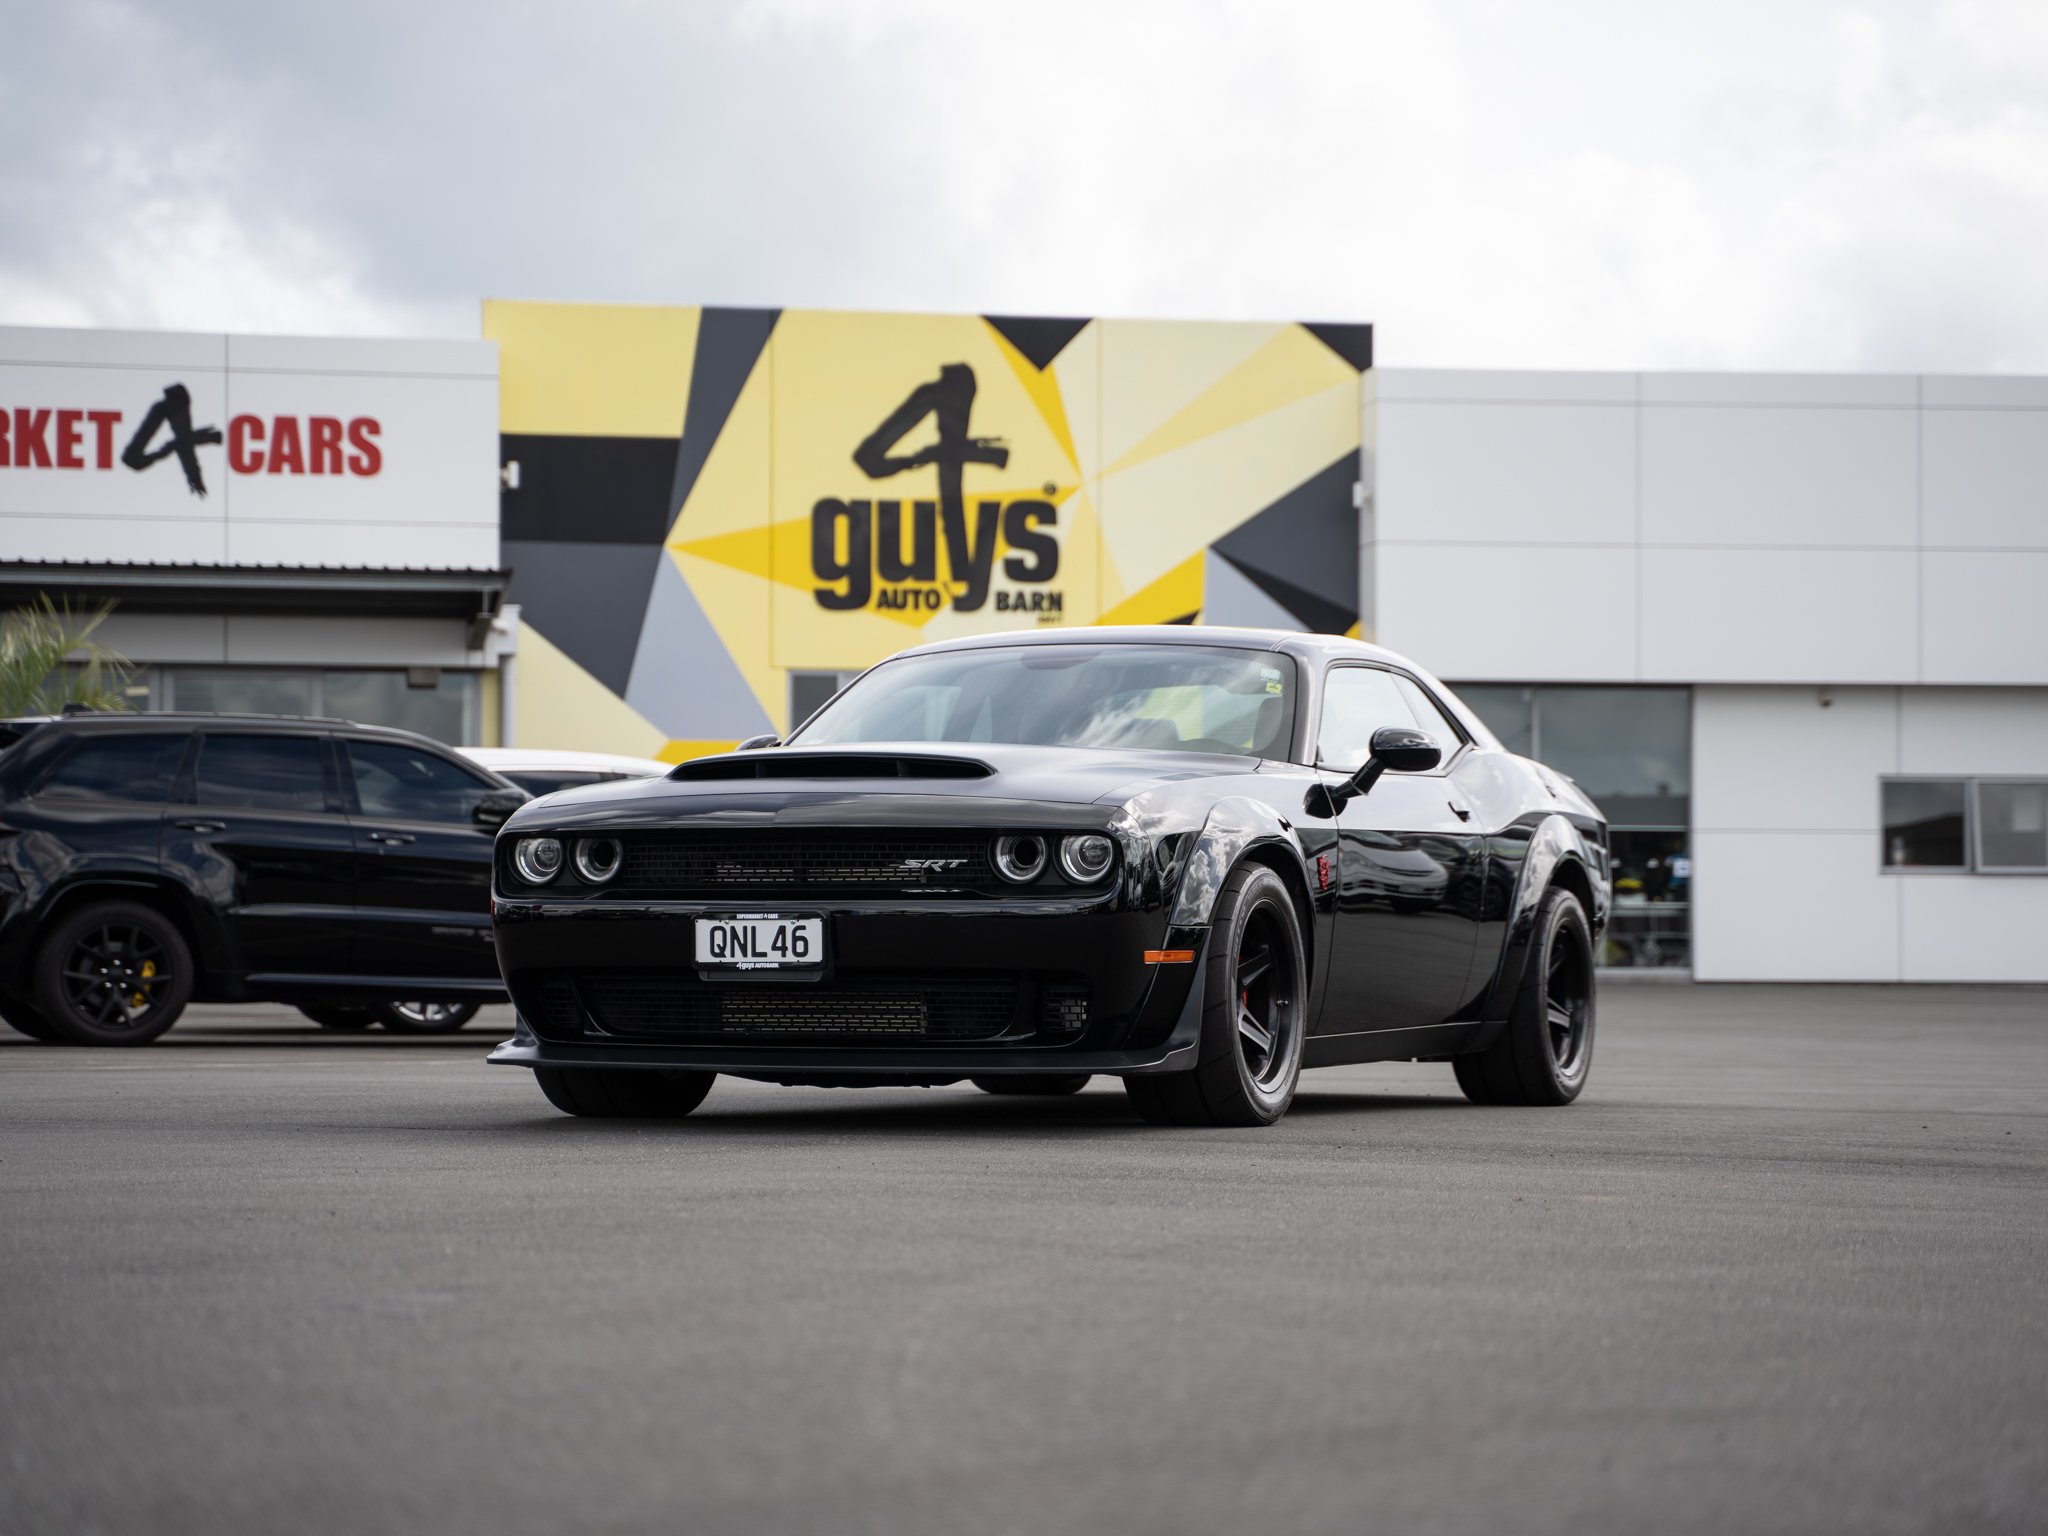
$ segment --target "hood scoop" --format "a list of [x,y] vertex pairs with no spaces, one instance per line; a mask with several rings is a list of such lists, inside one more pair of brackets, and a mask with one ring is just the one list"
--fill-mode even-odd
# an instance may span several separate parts
[[667,776],[671,781],[694,782],[763,779],[942,779],[955,780],[988,778],[994,773],[989,764],[970,758],[923,754],[795,752],[784,749],[771,749],[700,759],[680,764]]

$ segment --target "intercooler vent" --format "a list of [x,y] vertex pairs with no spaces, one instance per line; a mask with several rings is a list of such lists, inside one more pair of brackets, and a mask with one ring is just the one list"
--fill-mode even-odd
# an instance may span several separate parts
[[581,1028],[581,1018],[572,986],[567,978],[556,978],[543,983],[539,990],[542,1010],[548,1028],[547,1033],[557,1036],[574,1036]]
[[990,858],[990,834],[980,832],[934,833],[906,839],[879,839],[869,834],[823,832],[793,835],[763,832],[738,837],[637,835],[627,838],[622,871],[614,884],[621,888],[686,893],[767,890],[795,892],[876,889],[955,888],[991,884],[995,879]]
[[957,980],[879,979],[831,986],[762,984],[727,986],[706,984],[688,976],[611,974],[583,978],[579,990],[595,1022],[608,1034],[622,1038],[673,1040],[686,1038],[719,1043],[828,1043],[836,1041],[968,1042],[998,1038],[1009,1029],[1016,1011],[1019,983],[1013,978]]

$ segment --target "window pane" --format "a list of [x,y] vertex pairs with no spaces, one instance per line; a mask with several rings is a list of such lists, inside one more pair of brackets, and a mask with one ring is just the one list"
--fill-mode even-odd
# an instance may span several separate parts
[[1690,962],[1689,913],[1692,866],[1686,833],[1678,831],[1623,831],[1612,833],[1612,857],[1614,888],[1612,919],[1603,943],[1602,965],[1634,967],[1684,966]]
[[790,720],[792,730],[801,725],[826,704],[839,690],[839,677],[837,673],[792,672],[789,681],[791,705]]
[[257,672],[221,674],[181,672],[173,673],[171,706],[182,711],[227,713],[317,715],[317,678],[310,674],[278,674]]
[[1965,841],[1965,781],[1886,781],[1882,782],[1883,864],[1892,867],[1966,868],[1967,864]]
[[1405,677],[1397,677],[1396,682],[1421,728],[1434,735],[1447,758],[1456,750],[1462,739],[1459,729],[1420,685]]
[[432,753],[396,744],[349,740],[346,745],[361,808],[365,816],[471,824],[480,797],[493,787],[456,765]]
[[1537,728],[1540,759],[1574,779],[1616,826],[1683,827],[1689,823],[1690,697],[1689,689],[1633,687],[1544,687],[1537,695]]
[[1534,689],[1485,685],[1461,686],[1453,688],[1460,700],[1484,722],[1508,751],[1524,756],[1534,756],[1533,717]]
[[454,746],[469,739],[469,722],[477,686],[474,672],[441,671],[435,687],[411,687],[405,671],[331,671],[324,674],[326,714],[355,722],[405,729]]
[[1371,736],[1383,726],[1423,727],[1414,715],[1394,675],[1369,668],[1345,667],[1331,670],[1326,684],[1318,761],[1333,768],[1356,770],[1369,759]]
[[168,799],[172,781],[187,737],[181,734],[116,735],[83,742],[62,760],[37,792],[38,797],[56,799],[111,799],[158,804]]
[[315,737],[206,735],[198,767],[197,800],[202,805],[319,812],[327,809],[322,775],[325,743]]
[[2048,782],[2028,783],[1981,782],[1976,786],[1980,868],[2033,869],[2048,867]]

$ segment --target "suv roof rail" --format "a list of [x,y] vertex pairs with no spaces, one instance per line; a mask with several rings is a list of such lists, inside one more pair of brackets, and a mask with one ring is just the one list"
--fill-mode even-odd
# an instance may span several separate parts
[[96,718],[115,719],[131,722],[165,722],[217,720],[332,725],[363,729],[392,729],[388,727],[365,727],[345,718],[276,713],[183,710],[155,711],[74,711],[67,706],[64,717],[71,718],[81,714],[89,714]]

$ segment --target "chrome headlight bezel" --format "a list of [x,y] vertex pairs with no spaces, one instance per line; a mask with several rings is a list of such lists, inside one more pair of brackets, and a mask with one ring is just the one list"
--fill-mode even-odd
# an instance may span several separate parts
[[[581,880],[591,884],[603,884],[614,878],[622,867],[624,851],[622,842],[617,837],[601,836],[577,839],[573,857],[576,873]],[[608,858],[603,855],[608,848]]]
[[1049,839],[1038,833],[1004,834],[996,838],[993,847],[993,861],[998,874],[1009,883],[1020,885],[1031,884],[1043,875],[1050,861],[1051,852]]
[[551,835],[522,836],[514,842],[512,860],[515,871],[524,882],[535,885],[547,885],[559,876],[566,861],[564,846],[560,839]]
[[[1115,867],[1116,855],[1115,840],[1105,833],[1090,832],[1069,834],[1061,839],[1059,855],[1061,869],[1068,879],[1078,885],[1095,885],[1106,879]],[[1099,858],[1088,857],[1099,852]]]

